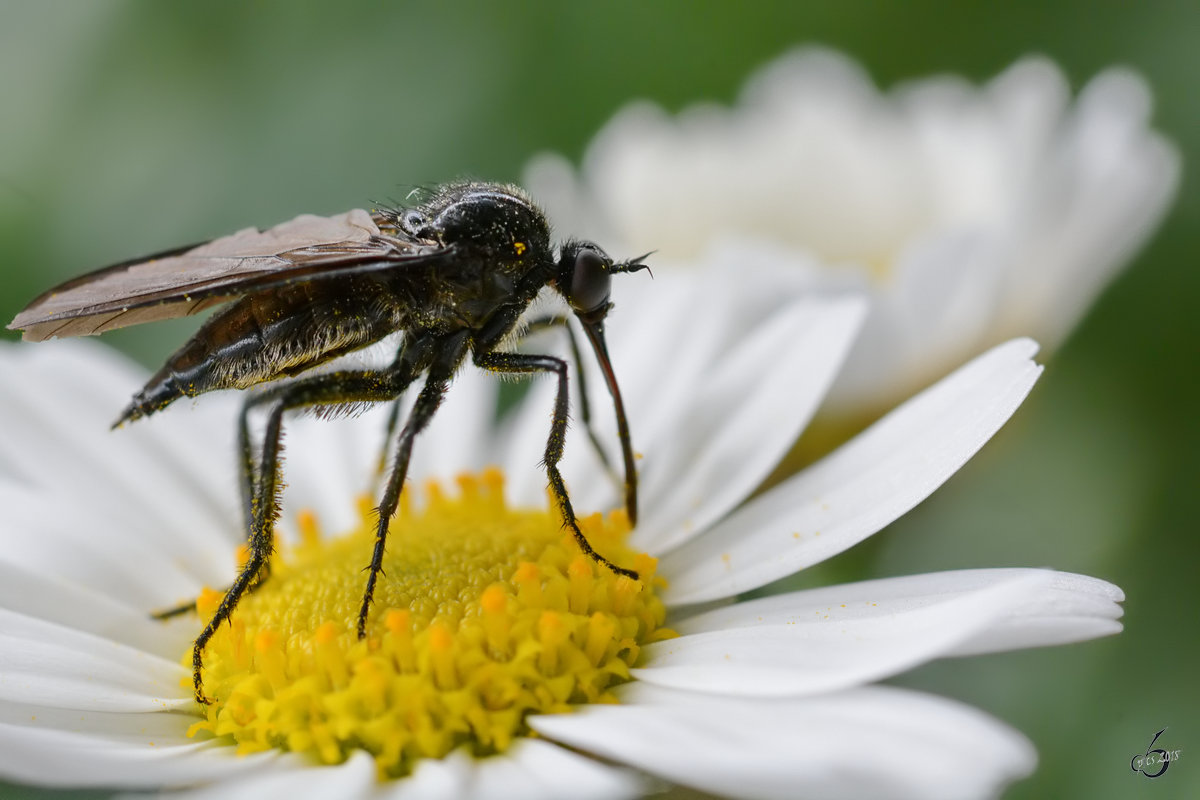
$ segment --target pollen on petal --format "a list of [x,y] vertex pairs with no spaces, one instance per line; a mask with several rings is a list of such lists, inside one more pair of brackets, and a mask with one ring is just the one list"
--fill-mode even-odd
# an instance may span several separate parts
[[[510,509],[504,502],[502,473],[492,470],[458,478],[452,486],[429,485],[419,503],[405,493],[390,529],[384,566],[363,640],[356,635],[356,621],[375,532],[375,508],[367,498],[359,501],[360,524],[345,537],[327,539],[313,513],[301,514],[297,544],[281,546],[268,581],[241,601],[228,625],[218,631],[204,652],[204,690],[215,700],[189,734],[229,737],[241,754],[273,749],[297,751],[320,763],[341,763],[356,749],[372,753],[381,778],[407,775],[420,757],[438,758],[464,745],[480,756],[505,750],[516,738],[528,735],[527,715],[562,712],[584,703],[615,702],[611,689],[628,678],[643,645],[675,634],[662,626],[665,616],[654,559],[631,551],[624,542],[630,528],[623,512],[588,517],[580,523],[591,544],[613,561],[638,570],[641,581],[617,575],[587,558],[563,531],[557,511]],[[198,600],[199,613],[212,615],[222,596],[210,591]]]

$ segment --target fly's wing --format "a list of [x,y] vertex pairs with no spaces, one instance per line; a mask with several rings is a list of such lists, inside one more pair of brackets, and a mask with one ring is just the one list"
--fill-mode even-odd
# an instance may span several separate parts
[[382,233],[378,223],[385,220],[358,209],[333,217],[304,215],[264,231],[250,228],[211,242],[122,263],[76,278],[44,293],[18,314],[8,328],[22,330],[24,340],[39,341],[49,338],[96,334],[126,326],[194,314],[234,297],[301,280],[324,280],[409,265],[436,263],[450,253],[451,248],[398,235],[394,228]]

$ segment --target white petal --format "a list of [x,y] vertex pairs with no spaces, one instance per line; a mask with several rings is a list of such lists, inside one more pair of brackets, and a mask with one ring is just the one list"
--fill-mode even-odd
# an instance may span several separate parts
[[706,375],[689,400],[682,401],[671,423],[653,445],[660,449],[646,453],[643,472],[648,496],[661,498],[646,507],[633,545],[655,553],[670,549],[703,530],[749,496],[784,455],[812,415],[836,373],[865,314],[865,302],[856,297],[803,300],[788,307],[746,334],[744,341]]
[[[228,569],[230,543],[242,535],[226,509],[232,493],[219,491],[214,475],[231,479],[232,457],[218,471],[213,464],[221,435],[196,436],[192,414],[165,414],[119,431],[108,431],[115,410],[106,410],[105,399],[132,368],[102,346],[54,342],[45,346],[0,348],[0,413],[22,424],[6,426],[0,434],[0,463],[9,465],[22,484],[42,498],[44,516],[54,509],[54,524],[61,527],[72,512],[87,519],[86,532],[94,537],[97,525],[121,532],[121,537],[135,541],[144,557],[127,559],[149,570],[156,554],[173,561],[160,574],[165,576],[187,571],[196,576],[183,582],[184,587],[219,580]],[[6,502],[2,514],[12,514]]]
[[[192,411],[181,407],[113,432],[109,426],[143,378],[139,370],[109,348],[86,342],[59,342],[30,346],[0,348],[0,406],[11,419],[22,419],[21,426],[7,426],[0,438],[0,455],[19,472],[43,486],[66,486],[119,515],[133,499],[139,509],[138,518],[152,517],[156,523],[205,549],[206,535],[226,529],[233,481],[226,479],[232,466],[233,417],[216,435],[208,425],[231,406],[222,398],[213,398]],[[70,423],[70,437],[63,437],[63,424]],[[180,527],[180,520],[195,520],[191,525]]]
[[[0,481],[0,516],[6,533],[5,559],[33,574],[51,574],[110,596],[131,607],[148,610],[167,606],[193,598],[204,585],[219,586],[230,582],[235,566],[231,547],[225,554],[225,568],[219,570],[216,565],[194,565],[174,556],[170,544],[138,524],[126,525],[127,520],[113,519],[84,504],[65,503],[48,490],[27,488]],[[193,571],[191,566],[205,567]]]
[[422,433],[415,444],[409,474],[418,485],[432,477],[450,485],[456,476],[468,471],[476,472],[490,465],[490,449],[494,435],[497,395],[500,382],[498,376],[468,364],[455,377],[440,408],[426,431]]
[[747,591],[821,561],[861,541],[911,509],[945,481],[999,429],[1031,389],[1042,369],[1031,360],[1037,345],[1030,340],[1016,340],[993,349],[895,410],[837,451],[736,512],[714,528],[663,558],[660,569],[670,582],[664,597],[672,604],[705,602]]
[[569,797],[575,800],[616,800],[641,796],[645,783],[629,771],[609,766],[544,741],[526,738],[515,742],[507,754],[476,760],[470,788],[459,795],[466,800],[553,800]]
[[1137,75],[1115,68],[1096,77],[1083,90],[1074,111],[1048,149],[1048,165],[1025,203],[1009,258],[1013,275],[999,321],[1004,330],[1045,330],[1049,343],[1056,344],[1069,330],[1118,268],[1127,262],[1154,229],[1174,196],[1180,172],[1180,156],[1173,146],[1146,128],[1151,102],[1149,89]]
[[198,719],[189,713],[155,711],[130,713],[120,712],[86,711],[75,708],[59,708],[20,702],[0,701],[0,724],[6,725],[10,735],[17,735],[18,728],[50,735],[55,732],[76,736],[88,736],[97,743],[101,742],[111,745],[125,744],[136,747],[194,747],[199,741],[186,737],[187,728]]
[[859,65],[839,54],[808,48],[786,54],[749,79],[739,101],[731,109],[705,105],[670,114],[642,102],[625,108],[593,139],[578,177],[560,160],[544,159],[528,173],[534,189],[599,241],[623,240],[635,251],[657,247],[656,260],[697,260],[706,247],[722,237],[754,238],[820,255],[826,275],[866,267],[877,280],[877,302],[862,338],[831,392],[831,414],[873,414],[985,348],[1014,335],[1034,335],[1050,347],[1057,345],[1115,273],[1145,241],[1167,210],[1180,180],[1178,149],[1150,130],[1150,92],[1142,79],[1122,68],[1105,71],[1087,84],[1072,105],[1069,81],[1046,59],[1023,59],[981,88],[955,76],[937,76],[880,93]]
[[10,780],[37,785],[61,787],[107,787],[131,789],[150,789],[206,783],[267,768],[279,757],[277,753],[265,753],[239,758],[231,747],[206,743],[161,746],[149,737],[137,744],[111,740],[107,737],[54,731],[45,731],[0,723],[0,773]]
[[[723,308],[712,308],[711,325],[699,332],[685,327],[691,314],[709,315],[698,282],[671,272],[640,282],[619,294],[606,326],[611,359],[622,391],[630,423],[635,449],[643,451],[660,426],[656,418],[671,401],[662,397],[663,392],[684,391],[695,384],[687,379],[722,341],[728,312]],[[551,376],[539,376],[530,380],[530,391],[505,423],[500,458],[505,470],[510,503],[540,506],[546,503],[546,476],[538,467],[545,448],[557,384]],[[577,508],[582,512],[611,508],[616,492],[611,480],[605,475],[585,438],[579,414],[580,398],[572,375],[571,406],[574,423],[568,432],[564,458],[560,466]],[[616,452],[615,420],[603,381],[585,342],[581,342],[594,429],[610,454]],[[569,357],[564,336],[542,335],[523,343],[520,350]],[[676,354],[673,339],[661,335],[665,329],[689,341],[689,347]]]
[[[288,456],[284,474],[288,487],[283,496],[283,515],[279,526],[290,536],[295,536],[295,516],[301,509],[315,512],[324,531],[335,535],[358,523],[357,497],[378,497],[392,463],[395,439],[407,419],[420,381],[399,400],[400,416],[390,442],[385,437],[390,404],[379,405],[351,418],[323,419],[299,414],[286,420]],[[468,365],[456,375],[443,403],[426,430],[417,438],[409,465],[406,487],[419,498],[426,480],[435,479],[446,484],[465,471],[477,471],[488,465],[494,436],[492,431],[496,399],[496,377]],[[372,349],[384,354],[396,345],[385,342]],[[379,460],[386,450],[387,460],[383,474],[378,471]],[[375,364],[378,360],[362,356],[360,360]]]
[[440,760],[427,758],[418,761],[411,777],[382,787],[376,796],[390,800],[459,800],[470,784],[475,759],[461,751],[453,751]]
[[887,287],[873,287],[871,312],[824,405],[828,414],[873,418],[883,409],[929,384],[997,340],[987,337],[997,294],[1003,285],[1005,265],[994,256],[992,243],[984,232],[964,227],[917,240],[896,257]]
[[889,677],[935,658],[1019,647],[1071,642],[1119,632],[1121,590],[1100,580],[1044,570],[971,570],[863,582],[763,598],[699,614],[674,626],[683,636],[648,646],[644,651],[645,667],[633,670],[638,680],[676,688],[741,695],[812,695]]
[[1031,772],[1036,756],[1023,736],[976,710],[942,698],[883,687],[868,687],[820,697],[791,700],[724,698],[661,689],[637,683],[622,692],[622,705],[586,707],[573,714],[532,717],[530,723],[541,734],[579,749],[638,768],[704,792],[747,798],[966,798],[995,796],[1006,784]]
[[[798,298],[806,280],[804,267],[792,255],[785,265],[727,246],[714,251],[701,281],[667,267],[657,271],[654,279],[621,296],[608,325],[609,349],[624,397],[635,450],[644,455],[639,464],[642,546],[660,547],[658,539],[680,540],[727,511],[757,485],[782,455],[821,397],[862,316],[860,300],[845,295]],[[540,378],[506,427],[503,450],[512,502],[544,505],[546,476],[536,467],[544,449],[555,387],[553,380]],[[608,509],[620,503],[619,484],[605,475],[577,421],[570,431],[562,466],[576,508],[582,511]],[[619,469],[616,426],[605,384],[586,350],[583,360],[595,433]],[[561,341],[544,336],[528,343],[528,348],[564,355]],[[578,395],[572,395],[573,416],[578,420]],[[743,391],[750,384],[759,391]]]
[[[611,358],[623,395],[637,451],[644,449],[656,425],[646,410],[655,391],[679,387],[679,371],[687,364],[687,357],[665,357],[664,350],[671,343],[660,334],[663,329],[679,331],[690,299],[697,296],[699,285],[674,273],[637,285],[637,291],[621,294],[606,326]],[[557,384],[551,375],[530,378],[530,390],[504,423],[498,456],[506,476],[507,497],[511,503],[538,507],[546,505],[546,476],[540,465],[547,439]],[[568,431],[564,458],[560,465],[576,508],[583,513],[611,508],[617,495],[615,485],[603,471],[586,439],[579,413],[580,399],[573,374],[570,378],[572,425]],[[585,341],[581,341],[582,359],[590,390],[589,395],[594,430],[610,454],[616,452],[615,422],[610,399]],[[544,353],[571,360],[564,336],[545,334],[521,343],[521,351]],[[714,323],[713,330],[689,347],[686,355],[703,357],[708,343],[721,337],[711,334],[720,328],[721,316]],[[659,380],[649,377],[657,369]],[[666,367],[675,370],[669,374],[662,373]]]
[[201,800],[206,797],[215,800],[260,800],[264,798],[286,798],[293,800],[336,798],[340,800],[352,800],[371,797],[376,786],[376,773],[374,761],[366,751],[356,751],[345,763],[333,766],[310,766],[294,758],[288,768],[261,770],[253,774],[239,776],[234,780],[215,782],[201,788],[169,793],[164,795],[182,800]]
[[[755,261],[739,248],[715,248],[703,265],[686,270],[668,265],[658,266],[653,281],[632,287],[612,313],[608,330],[610,349],[637,439],[658,443],[678,427],[678,414],[708,384],[715,368],[744,344],[744,339],[796,301],[805,284],[804,269],[811,266],[792,256],[786,263]],[[603,409],[606,400],[602,381],[592,379],[593,405]],[[616,432],[610,413],[597,415],[606,432]]]
[[178,658],[195,634],[195,622],[180,619],[166,622],[155,620],[140,610],[114,600],[111,596],[90,590],[76,583],[53,576],[33,574],[7,561],[0,560],[0,608],[18,611],[25,615],[88,633],[168,659]]
[[179,664],[103,638],[25,616],[0,608],[0,699],[63,708],[100,711],[137,712],[184,708],[191,702],[180,683],[187,673]]
[[1062,572],[1049,572],[1035,592],[986,630],[959,645],[950,655],[965,656],[1027,648],[1073,643],[1115,634],[1123,628],[1119,620],[1123,612],[1118,604],[1124,600],[1124,593],[1115,585],[1092,577]]
[[604,764],[563,748],[553,743],[527,738],[514,745],[511,754],[536,781],[547,800],[569,796],[581,800],[611,798],[631,798],[641,796],[647,787],[647,780],[628,770]]
[[[551,414],[554,404],[554,379],[550,376],[531,377],[528,391],[502,421],[499,436],[500,445],[497,449],[497,458],[505,477],[505,494],[508,503],[515,507],[543,508],[547,506],[547,478],[541,463],[551,423]],[[578,448],[587,446],[577,431],[570,428],[567,437],[567,454]],[[573,475],[566,480],[571,491],[580,484],[573,469]],[[576,504],[581,512],[591,508],[581,501]],[[538,350],[550,354],[550,350]]]
[[465,800],[521,800],[528,797],[534,800],[541,796],[540,789],[536,782],[517,760],[506,754],[478,760],[474,762],[470,785],[460,796]]
[[279,528],[291,538],[296,534],[295,519],[301,510],[314,513],[322,530],[329,535],[343,533],[359,523],[356,498],[374,495],[381,479],[377,472],[378,460],[385,444],[384,438],[388,408],[381,406],[349,418],[322,419],[300,414],[285,419],[285,460],[283,474],[285,483]]

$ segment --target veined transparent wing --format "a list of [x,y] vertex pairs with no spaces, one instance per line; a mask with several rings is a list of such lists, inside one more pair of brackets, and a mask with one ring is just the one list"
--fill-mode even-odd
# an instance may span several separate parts
[[235,297],[301,280],[329,280],[367,272],[438,261],[452,250],[433,241],[415,239],[395,229],[388,218],[357,209],[333,217],[303,215],[266,230],[250,228],[210,242],[121,263],[75,278],[42,294],[17,315],[8,328],[22,330],[24,340],[40,341],[48,338],[98,334],[111,329],[198,313]]

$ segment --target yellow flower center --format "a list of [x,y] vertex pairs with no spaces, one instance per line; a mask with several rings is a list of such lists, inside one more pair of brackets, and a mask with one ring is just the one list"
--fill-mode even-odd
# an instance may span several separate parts
[[[417,758],[441,756],[465,744],[480,756],[504,751],[514,738],[529,734],[527,714],[566,712],[579,703],[615,702],[610,688],[626,680],[643,644],[674,635],[662,626],[666,611],[655,591],[665,583],[654,575],[655,559],[633,552],[624,544],[630,526],[622,511],[579,520],[592,545],[616,562],[633,566],[643,578],[637,582],[591,563],[551,512],[507,508],[499,470],[460,478],[454,498],[432,484],[420,511],[404,500],[390,528],[387,554],[364,641],[354,631],[374,535],[374,512],[368,501],[360,502],[361,520],[355,530],[337,539],[325,539],[311,513],[300,517],[301,541],[276,555],[269,581],[240,602],[230,623],[214,635],[204,654],[204,687],[214,702],[191,730],[231,738],[243,754],[272,748],[305,753],[322,763],[340,763],[358,748],[372,753],[382,777],[407,775]],[[202,617],[214,613],[220,594],[209,593],[197,603]]]

